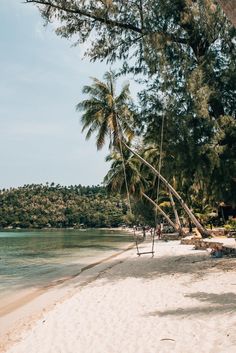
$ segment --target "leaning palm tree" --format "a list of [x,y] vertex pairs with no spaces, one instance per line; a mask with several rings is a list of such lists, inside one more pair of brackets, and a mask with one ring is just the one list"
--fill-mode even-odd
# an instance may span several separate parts
[[[140,169],[141,169],[142,164],[138,158],[132,155],[128,156],[126,154],[125,165],[125,169],[128,182],[129,189],[129,193],[137,200],[141,199],[142,197],[149,201],[154,207],[166,220],[175,230],[177,232],[181,235],[183,235],[182,229],[176,225],[157,203],[150,198],[144,190],[152,189],[152,181],[150,186],[150,183],[148,180],[148,178],[143,176]],[[125,185],[123,175],[123,167],[122,163],[123,157],[117,152],[110,154],[107,158],[108,161],[112,161],[111,167],[104,179],[104,183],[108,190],[113,191],[118,191],[121,193],[123,193],[125,189]]]
[[144,164],[151,170],[153,174],[157,176],[163,183],[172,195],[174,195],[179,202],[181,206],[185,211],[202,236],[206,237],[210,236],[210,234],[201,224],[194,215],[193,213],[188,206],[184,201],[180,195],[172,186],[163,176],[160,172],[156,169],[146,160],[138,153],[134,150],[128,146],[126,142],[122,141],[123,145],[134,155]]
[[[115,88],[115,84],[116,78],[114,72],[108,72],[104,75],[105,83],[93,77],[93,84],[90,86],[84,86],[83,93],[89,94],[89,99],[84,100],[77,105],[77,110],[82,110],[83,112],[81,120],[83,127],[82,131],[88,129],[86,137],[88,140],[93,133],[97,132],[96,140],[97,148],[101,149],[104,145],[107,138],[109,141],[109,146],[111,150],[120,150],[120,153],[123,154],[122,145],[126,148],[151,170],[163,183],[166,187],[177,199],[199,231],[204,236],[209,236],[208,231],[201,225],[192,212],[177,192],[160,173],[158,170],[157,170],[134,150],[130,147],[129,143],[134,136],[134,132],[132,128],[134,112],[130,108],[131,101],[129,91],[129,85],[127,84],[123,87],[119,95],[116,95]],[[130,206],[129,194],[124,165],[124,157],[123,160],[123,168],[128,200]]]
[[[157,145],[153,144],[149,144],[148,146],[143,149],[142,154],[143,158],[146,160],[160,172],[161,150]],[[180,234],[181,234],[185,233],[181,230],[182,227],[180,221],[175,203],[171,192],[167,190],[163,193],[169,196],[171,207],[172,205],[174,215],[175,217],[175,221],[176,227],[180,230]],[[157,196],[153,195],[155,200],[156,198],[156,203],[160,202],[159,201],[160,187],[160,178],[155,174],[153,174],[154,178],[153,179],[153,190],[157,190],[156,195]],[[147,168],[147,166],[143,164],[142,169]],[[145,170],[141,172],[145,173]],[[149,172],[149,167],[148,170]]]

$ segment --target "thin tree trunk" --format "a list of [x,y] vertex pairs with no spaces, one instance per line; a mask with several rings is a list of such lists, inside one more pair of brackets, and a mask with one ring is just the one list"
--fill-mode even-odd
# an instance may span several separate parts
[[193,214],[187,205],[178,193],[168,182],[153,166],[144,159],[136,152],[132,149],[123,141],[122,140],[123,145],[133,154],[141,161],[150,168],[155,175],[157,175],[167,188],[177,199],[179,201],[181,205],[188,215],[192,222],[196,227],[199,231],[202,236],[207,238],[210,234],[200,223]]
[[167,221],[175,230],[175,231],[179,233],[179,229],[176,225],[169,217],[160,207],[159,205],[152,200],[149,196],[144,193],[142,193],[143,196],[156,207],[156,208],[163,216]]
[[184,233],[182,229],[182,228],[178,214],[175,204],[172,194],[169,192],[170,201],[172,206],[175,218],[175,220],[176,224],[179,229],[180,233],[180,235],[183,235]]

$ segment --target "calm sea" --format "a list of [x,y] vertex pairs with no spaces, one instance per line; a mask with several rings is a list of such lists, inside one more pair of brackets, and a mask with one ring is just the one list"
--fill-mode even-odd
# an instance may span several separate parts
[[35,287],[41,287],[63,278],[79,273],[81,268],[102,258],[107,257],[116,252],[128,246],[132,241],[132,237],[128,235],[122,235],[119,231],[99,230],[91,230],[70,230],[14,231],[0,232],[0,298],[6,296],[8,292]]

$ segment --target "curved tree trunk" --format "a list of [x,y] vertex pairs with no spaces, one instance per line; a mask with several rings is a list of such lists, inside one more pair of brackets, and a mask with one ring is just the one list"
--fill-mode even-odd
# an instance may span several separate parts
[[168,182],[153,166],[144,159],[136,152],[131,148],[123,141],[122,140],[123,145],[143,163],[149,167],[155,175],[157,175],[167,188],[177,199],[180,203],[183,209],[185,210],[192,222],[196,227],[199,231],[202,236],[206,237],[210,236],[210,234],[200,223],[193,214],[187,205],[178,193]]
[[181,235],[185,235],[185,234],[182,228],[178,214],[175,204],[173,197],[170,191],[169,193],[170,201],[172,206],[175,217],[175,222],[177,226],[179,229],[180,236]]
[[142,193],[143,196],[156,207],[156,208],[162,215],[167,221],[175,230],[176,232],[180,233],[180,231],[176,224],[172,221],[166,213],[161,209],[159,205],[152,200],[149,196],[144,193]]

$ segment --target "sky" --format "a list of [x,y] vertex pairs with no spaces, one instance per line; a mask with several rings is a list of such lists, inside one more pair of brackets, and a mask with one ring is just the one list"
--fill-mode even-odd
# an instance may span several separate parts
[[97,152],[94,138],[88,141],[85,140],[85,135],[81,133],[80,115],[75,109],[76,104],[86,97],[81,94],[83,85],[91,83],[90,77],[93,76],[101,79],[105,71],[109,69],[105,63],[90,63],[87,59],[83,59],[81,48],[72,46],[73,43],[56,35],[53,30],[53,26],[46,27],[36,7],[30,4],[26,5],[22,0],[0,0],[0,133],[0,189],[21,186],[25,184],[53,182],[63,185],[96,185],[101,183],[110,166],[104,160],[108,152],[107,148],[101,151]]

